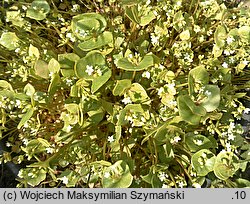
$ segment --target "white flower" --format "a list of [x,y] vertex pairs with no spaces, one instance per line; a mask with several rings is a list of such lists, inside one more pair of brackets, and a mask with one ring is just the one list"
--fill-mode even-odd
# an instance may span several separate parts
[[173,143],[178,143],[181,139],[181,137],[180,136],[176,136],[172,139],[171,140],[170,142]]
[[201,188],[201,185],[198,183],[193,183],[192,187],[193,186],[195,188]]
[[231,133],[229,133],[228,136],[228,140],[234,140],[236,136],[235,136]]
[[98,76],[102,76],[102,72],[101,69],[97,69],[96,73],[97,73]]
[[49,154],[52,154],[54,151],[54,149],[52,148],[46,148],[46,152]]
[[162,86],[158,91],[158,95],[161,96],[164,91],[164,88]]
[[158,177],[160,180],[161,181],[163,182],[165,180],[166,176],[167,175],[163,172],[162,171]]
[[211,91],[210,93],[207,89],[204,94],[208,97],[209,96],[211,95]]
[[179,183],[179,187],[182,188],[184,187],[184,184],[181,180]]
[[68,183],[68,178],[65,176],[61,178],[62,182],[67,185]]
[[110,177],[110,173],[109,172],[105,172],[104,175],[105,178],[109,178]]
[[248,114],[250,112],[250,108],[244,108],[246,109],[242,112],[245,114]]
[[193,141],[195,142],[194,143],[199,146],[203,144],[203,141],[198,139]]
[[245,60],[242,62],[244,65],[248,65],[249,61]]
[[70,79],[66,79],[66,84],[67,86],[71,86],[72,84],[72,80]]
[[159,36],[151,35],[151,42],[153,45],[157,45],[159,42]]
[[201,31],[200,26],[196,25],[194,25],[194,31],[197,33]]
[[108,136],[108,142],[112,143],[113,142],[115,141],[114,136]]
[[228,68],[228,64],[225,62],[223,62],[222,67],[227,68]]
[[226,39],[227,43],[227,44],[231,44],[234,40],[234,38],[233,37],[229,37]]
[[66,128],[66,130],[65,130],[67,133],[70,132],[71,128],[72,130],[72,126],[68,125]]
[[125,105],[133,102],[131,100],[130,97],[125,97],[122,101]]
[[150,77],[150,72],[149,71],[145,71],[144,73],[143,71],[142,77],[144,77],[149,79]]
[[224,54],[228,56],[230,55],[230,52],[228,50],[224,50]]
[[86,67],[86,71],[85,72],[90,76],[93,74],[94,70],[92,65],[87,65]]
[[25,138],[21,141],[25,144],[23,145],[27,145],[28,144],[28,140],[29,139]]

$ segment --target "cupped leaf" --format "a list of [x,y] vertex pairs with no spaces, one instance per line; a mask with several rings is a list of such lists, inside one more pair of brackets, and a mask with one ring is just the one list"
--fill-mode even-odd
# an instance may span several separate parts
[[10,90],[10,91],[14,92],[14,91],[11,84],[8,82],[4,80],[0,80],[0,88],[2,88],[6,90]]
[[133,176],[131,175],[129,167],[125,161],[120,160],[113,164],[112,166],[108,167],[104,170],[104,176],[103,174],[102,184],[104,188],[127,188],[131,185],[133,180]]
[[226,37],[227,37],[227,32],[225,26],[219,25],[216,29],[216,30],[214,34],[214,38],[216,45],[220,48],[222,48],[224,46]]
[[138,65],[135,64],[128,60],[130,59],[126,58],[122,58],[118,60],[117,65],[118,68],[128,71],[139,71],[144,70],[152,66],[154,66],[155,62],[155,59],[153,55],[151,54],[147,54]]
[[195,125],[199,124],[201,117],[206,115],[206,111],[203,107],[195,105],[195,104],[192,100],[188,95],[182,95],[177,98],[177,102],[180,116],[182,117],[182,119],[189,123],[193,125]]
[[107,68],[107,69],[104,70],[102,75],[97,77],[93,79],[91,88],[91,92],[94,93],[97,91],[108,81],[112,74],[111,70]]
[[205,70],[205,66],[201,65],[191,70],[188,75],[188,82],[189,94],[192,95],[195,91],[195,89],[198,83],[198,85],[203,85],[208,84],[209,80],[209,75],[206,69]]
[[198,176],[206,176],[209,172],[213,171],[214,166],[216,158],[214,154],[210,151],[206,149],[203,149],[197,152],[192,156],[191,161],[193,167],[196,171]]
[[250,26],[243,26],[239,28],[238,31],[239,34],[241,38],[242,39],[246,41],[250,42]]
[[92,38],[95,35],[101,34],[105,29],[107,25],[107,23],[104,17],[101,15],[97,13],[83,13],[85,14],[80,14],[73,17],[71,25],[73,33],[81,40],[84,40]]
[[205,108],[207,112],[211,112],[218,108],[220,103],[220,88],[216,85],[205,85],[204,88],[204,93],[206,96],[204,100],[200,103],[201,106]]
[[189,40],[190,36],[190,34],[189,30],[186,30],[181,33],[180,34],[180,39],[184,41],[185,40]]
[[52,58],[49,62],[48,67],[49,72],[54,73],[58,73],[60,69],[60,64],[56,59]]
[[46,179],[46,173],[47,173],[44,169],[40,168],[24,168],[26,169],[21,169],[21,174],[20,174],[22,179],[28,183],[30,185],[34,187],[38,185],[43,181]]
[[46,16],[50,11],[50,7],[46,0],[34,0],[31,4],[31,6],[27,9],[26,16],[27,17],[28,17],[32,19],[38,20],[42,20],[46,18]]
[[128,94],[132,101],[136,103],[141,103],[145,102],[150,99],[149,98],[146,91],[145,90],[139,83],[133,83],[128,91]]
[[200,135],[190,134],[186,136],[185,141],[188,147],[191,151],[192,152],[196,152],[202,149],[206,149],[213,148],[214,145],[213,144],[208,138],[202,135]]
[[58,61],[61,67],[61,68],[66,69],[73,69],[76,62],[77,61],[81,58],[80,57],[74,53],[67,53],[65,54],[59,54],[58,57]]
[[127,79],[122,79],[124,80],[117,80],[117,81],[113,90],[113,95],[116,96],[122,96],[126,90],[127,89],[131,87],[131,80]]
[[88,51],[103,47],[103,46],[108,45],[110,44],[112,47],[113,41],[113,36],[111,32],[106,31],[104,32],[96,37],[97,38],[92,38],[79,44],[78,46],[81,50],[86,51]]
[[34,66],[35,71],[36,75],[42,78],[47,79],[49,78],[49,72],[48,65],[45,61],[41,60],[37,60]]
[[217,178],[221,179],[222,180],[226,180],[230,177],[232,177],[239,168],[238,159],[232,152],[220,152],[217,156],[215,161],[214,168],[214,172]]
[[20,40],[19,39],[14,32],[4,32],[1,36],[0,40],[0,44],[10,50],[16,50],[14,49],[18,48],[19,45],[18,44]]
[[127,123],[127,120],[125,118],[126,114],[129,113],[142,113],[143,115],[144,111],[141,105],[139,104],[129,104],[127,105],[126,105],[124,109],[120,112],[118,120],[117,125],[123,125]]

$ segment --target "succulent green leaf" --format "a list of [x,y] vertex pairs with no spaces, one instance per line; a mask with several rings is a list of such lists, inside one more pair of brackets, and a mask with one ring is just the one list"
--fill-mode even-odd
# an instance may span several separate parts
[[36,75],[42,78],[47,79],[49,78],[49,72],[48,65],[45,61],[41,60],[37,60],[34,66],[35,71]]
[[46,179],[46,173],[47,173],[44,169],[40,168],[26,168],[21,170],[22,172],[22,178],[30,185],[34,187],[38,185],[43,181]]
[[77,61],[81,58],[79,56],[74,53],[69,53],[65,54],[59,54],[58,57],[58,61],[61,67],[61,68],[66,69],[73,69],[75,65],[76,61]]
[[153,12],[151,10],[149,13],[145,15],[141,15],[140,21],[140,25],[142,26],[146,26],[147,25],[153,20],[156,18]]
[[198,66],[190,71],[188,75],[188,82],[189,94],[192,95],[195,91],[196,84],[202,85],[207,84],[208,84],[209,80],[209,75],[207,71],[204,66]]
[[40,54],[38,48],[37,48],[31,44],[30,43],[29,50],[29,56],[32,57],[34,56],[37,60],[40,56]]
[[80,14],[73,17],[71,25],[73,33],[81,40],[87,40],[93,37],[93,36],[101,34],[105,29],[107,25],[107,23],[105,19],[102,15],[95,13],[83,13],[85,14]]
[[138,14],[139,16],[138,9],[138,5],[133,5],[135,6],[128,7],[126,8],[125,13],[128,18],[135,23],[138,24],[140,23],[140,20]]
[[102,180],[102,184],[104,188],[127,188],[131,185],[133,180],[133,176],[131,175],[129,167],[125,161],[120,160],[113,164],[112,166],[108,167],[104,170],[104,175]]
[[227,32],[225,26],[219,25],[216,29],[216,30],[214,34],[214,38],[216,45],[220,48],[222,48],[224,46],[226,37],[227,37]]
[[107,70],[106,68],[102,75],[97,77],[93,79],[91,88],[91,92],[94,93],[97,91],[108,81],[112,74],[111,70],[107,68]]
[[239,34],[241,38],[242,39],[246,41],[250,42],[250,26],[243,26],[239,28],[238,31]]
[[196,152],[202,149],[206,149],[213,148],[214,145],[213,144],[208,138],[202,135],[201,135],[190,134],[186,136],[185,141],[187,145],[191,152]]
[[0,80],[0,88],[2,88],[6,90],[10,90],[10,91],[14,92],[14,91],[11,84],[8,82],[4,80]]
[[184,120],[192,125],[196,125],[199,124],[201,117],[202,115],[203,117],[206,113],[206,111],[203,107],[195,105],[195,104],[192,100],[188,95],[182,95],[177,98],[177,102],[180,116],[181,116],[183,120]]
[[230,177],[232,177],[239,168],[238,159],[232,152],[220,152],[217,156],[215,161],[214,168],[214,172],[217,178],[221,179],[222,180],[226,180]]
[[131,87],[131,80],[127,79],[122,79],[124,80],[117,80],[115,86],[113,90],[113,95],[116,96],[122,96],[127,89]]
[[204,93],[206,94],[206,98],[202,101],[200,105],[205,108],[207,112],[211,112],[218,108],[220,103],[220,88],[216,85],[205,85],[204,88]]
[[101,34],[96,37],[98,38],[92,38],[79,44],[78,46],[81,50],[86,51],[94,50],[95,49],[100,48],[106,45],[113,44],[113,36],[111,32],[106,31]]
[[26,16],[27,17],[28,17],[32,19],[38,20],[42,20],[46,18],[46,16],[50,11],[50,7],[46,0],[34,0],[31,4],[31,6],[27,9]]
[[29,96],[32,97],[34,95],[35,91],[34,87],[30,84],[28,83],[24,88],[24,93]]
[[118,68],[128,71],[139,71],[144,70],[154,65],[155,63],[155,59],[153,55],[151,54],[147,54],[149,55],[146,55],[138,65],[136,65],[129,61],[128,58],[122,58],[118,60],[117,65]]
[[14,32],[4,32],[1,36],[0,40],[0,44],[6,48],[10,50],[14,50],[19,47],[19,44],[18,44],[20,40],[16,35]]
[[206,176],[209,172],[213,171],[216,158],[216,156],[210,151],[206,149],[203,149],[197,152],[192,156],[191,161],[192,165],[196,171],[198,176]]
[[143,113],[144,111],[141,105],[139,104],[129,104],[127,105],[126,105],[124,109],[120,112],[118,120],[117,125],[122,125],[126,124],[127,120],[126,122],[125,117],[127,112],[134,113]]
[[180,33],[180,39],[184,41],[185,40],[189,40],[190,38],[190,34],[189,30],[186,30]]
[[139,83],[133,83],[128,91],[128,94],[132,101],[136,103],[141,103],[145,102],[150,99],[149,98],[146,91],[145,90]]
[[52,58],[49,62],[48,64],[48,68],[49,72],[54,73],[58,73],[60,69],[60,64],[56,59]]

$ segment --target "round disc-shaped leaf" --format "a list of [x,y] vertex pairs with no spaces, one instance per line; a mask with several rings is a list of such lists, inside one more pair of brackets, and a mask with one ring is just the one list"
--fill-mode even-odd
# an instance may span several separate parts
[[118,161],[113,165],[109,167],[107,167],[104,171],[104,175],[102,180],[102,184],[104,188],[127,188],[131,185],[133,180],[133,176],[131,175],[129,167],[125,161],[119,160],[121,161]]
[[196,152],[202,149],[208,149],[213,147],[213,143],[206,137],[202,135],[197,135],[193,134],[191,135],[187,135],[185,139],[186,139],[185,141],[188,147],[191,151],[192,152]]
[[116,84],[113,90],[113,95],[115,96],[119,96],[117,95],[122,96],[124,94],[125,90],[131,87],[131,80],[127,79],[122,79],[124,80],[117,80]]
[[2,34],[0,40],[0,44],[10,50],[13,50],[17,48],[18,46],[19,39],[14,32],[6,32]]
[[207,112],[211,112],[218,108],[218,107],[220,103],[220,90],[218,86],[216,85],[205,85],[204,88],[204,93],[206,96],[206,98],[202,101],[201,106],[205,108]]
[[200,176],[204,176],[208,174],[209,172],[213,171],[215,161],[216,157],[215,156],[211,151],[204,149],[202,149],[193,155],[191,159],[192,165],[196,171],[199,177]]
[[22,169],[21,172],[22,172],[21,174],[21,178],[22,178],[30,185],[34,187],[36,186],[46,179],[46,173],[47,173],[44,169],[34,168],[25,168],[27,169]]
[[214,172],[217,178],[222,179],[220,180],[225,180],[234,175],[235,172],[239,169],[238,158],[231,152],[220,152],[217,156],[215,161],[214,168]]
[[129,90],[128,89],[128,94],[132,101],[136,103],[140,103],[145,102],[148,98],[149,100],[149,98],[146,91],[145,90],[139,83],[133,83]]
[[216,30],[214,34],[214,38],[216,45],[220,48],[222,48],[224,46],[225,42],[225,40],[227,36],[226,28],[224,26],[220,25],[216,28]]
[[42,20],[46,18],[46,16],[50,11],[50,7],[46,0],[36,0],[32,2],[31,5],[27,10],[26,16],[32,19],[38,20]]
[[196,83],[201,84],[208,84],[209,80],[209,75],[207,71],[204,66],[199,66],[195,68],[190,71],[188,77],[188,81],[189,93],[191,96],[194,92],[194,88],[195,90]]
[[87,57],[82,58],[79,60],[77,62],[75,69],[76,74],[79,78],[83,78],[88,80],[92,80],[96,77],[94,76],[95,66],[104,66],[106,63],[104,56],[100,53],[95,51],[91,52],[90,52],[85,56]]
[[90,38],[94,36],[93,35],[94,33],[98,34],[102,33],[105,29],[107,25],[107,23],[104,17],[99,14],[95,13],[83,13],[85,14],[80,14],[76,16],[74,16],[71,24],[72,30],[75,35],[81,40],[91,39]]

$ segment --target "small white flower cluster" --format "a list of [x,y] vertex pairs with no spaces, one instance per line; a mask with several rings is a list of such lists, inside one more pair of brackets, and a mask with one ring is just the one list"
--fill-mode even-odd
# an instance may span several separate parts
[[137,126],[141,126],[145,125],[146,121],[145,117],[139,113],[135,112],[133,113],[126,113],[125,118],[125,120],[129,121],[132,127],[136,126],[139,127]]
[[225,129],[223,133],[222,131],[222,135],[225,139],[233,141],[234,139],[235,141],[236,136],[241,134],[243,133],[243,129],[242,128],[238,123],[236,126],[234,122],[230,122],[229,126],[228,127],[226,131]]
[[94,67],[93,65],[87,65],[86,68],[85,72],[90,76],[96,76],[94,75],[101,76],[102,76],[103,73],[102,72],[101,68],[97,66]]

